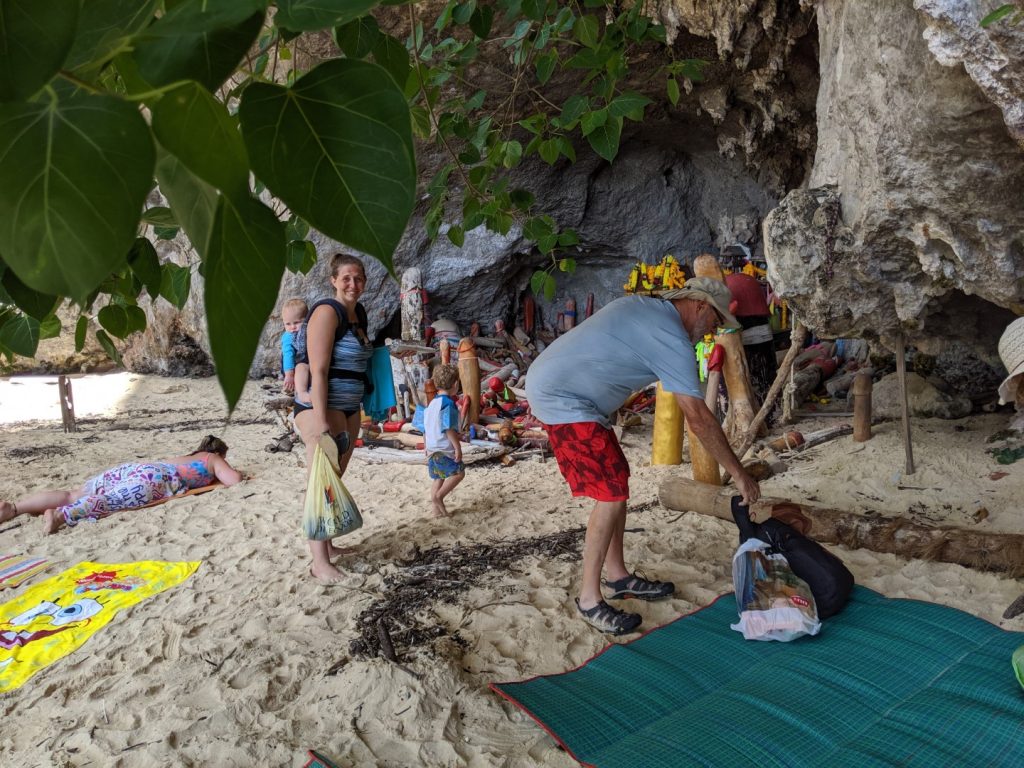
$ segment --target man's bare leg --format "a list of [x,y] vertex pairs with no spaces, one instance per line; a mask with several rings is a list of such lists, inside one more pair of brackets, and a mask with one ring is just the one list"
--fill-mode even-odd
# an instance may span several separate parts
[[[597,501],[588,522],[585,540],[582,583],[579,599],[580,607],[585,610],[593,607],[603,600],[601,589],[601,573],[607,556],[609,560],[609,575],[613,578],[619,578],[626,573],[623,561],[622,542],[626,513],[626,502],[605,502]],[[616,573],[617,569],[622,569],[622,574]],[[616,548],[612,549],[613,542]]]

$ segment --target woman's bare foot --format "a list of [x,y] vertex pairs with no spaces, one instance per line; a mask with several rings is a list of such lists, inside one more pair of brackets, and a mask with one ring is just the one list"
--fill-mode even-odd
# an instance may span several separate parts
[[434,499],[432,505],[432,517],[439,518],[446,517],[450,514],[441,499]]
[[57,532],[63,526],[65,521],[63,515],[57,513],[55,509],[48,509],[43,512],[44,524],[44,534],[52,534]]
[[322,565],[313,564],[309,571],[310,575],[318,582],[325,585],[331,585],[340,583],[346,576],[332,564]]
[[13,519],[17,514],[17,509],[16,505],[10,502],[0,501],[0,523]]

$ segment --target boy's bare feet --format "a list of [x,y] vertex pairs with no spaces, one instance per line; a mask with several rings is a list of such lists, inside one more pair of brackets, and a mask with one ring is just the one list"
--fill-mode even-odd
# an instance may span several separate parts
[[318,582],[325,585],[331,585],[339,583],[345,578],[344,574],[333,565],[329,564],[325,566],[313,565],[309,571],[310,575]]
[[57,513],[55,509],[48,509],[43,512],[44,524],[44,534],[52,534],[57,532],[65,523],[63,515]]
[[16,505],[10,502],[0,501],[0,523],[13,519],[17,513]]

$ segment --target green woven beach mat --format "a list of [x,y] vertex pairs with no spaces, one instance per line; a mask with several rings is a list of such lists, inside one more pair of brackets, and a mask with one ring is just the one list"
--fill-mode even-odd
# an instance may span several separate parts
[[746,641],[728,626],[737,620],[734,597],[727,594],[708,607],[655,630],[630,643],[610,646],[576,670],[491,687],[527,712],[582,763],[603,768],[677,768],[695,766],[806,768],[888,766],[1024,766],[1024,695],[1011,668],[1011,656],[1024,638],[957,610],[918,601],[890,599],[858,586],[843,613],[824,622],[821,634],[787,643]]

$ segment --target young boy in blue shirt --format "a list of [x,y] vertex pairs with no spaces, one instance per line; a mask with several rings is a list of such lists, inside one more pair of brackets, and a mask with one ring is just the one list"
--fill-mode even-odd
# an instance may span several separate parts
[[453,399],[458,393],[459,384],[458,369],[453,365],[441,364],[435,367],[432,378],[438,392],[426,408],[424,415],[424,442],[425,452],[428,457],[428,474],[432,482],[430,499],[433,517],[442,517],[450,515],[442,501],[465,477],[460,438],[458,409]]

